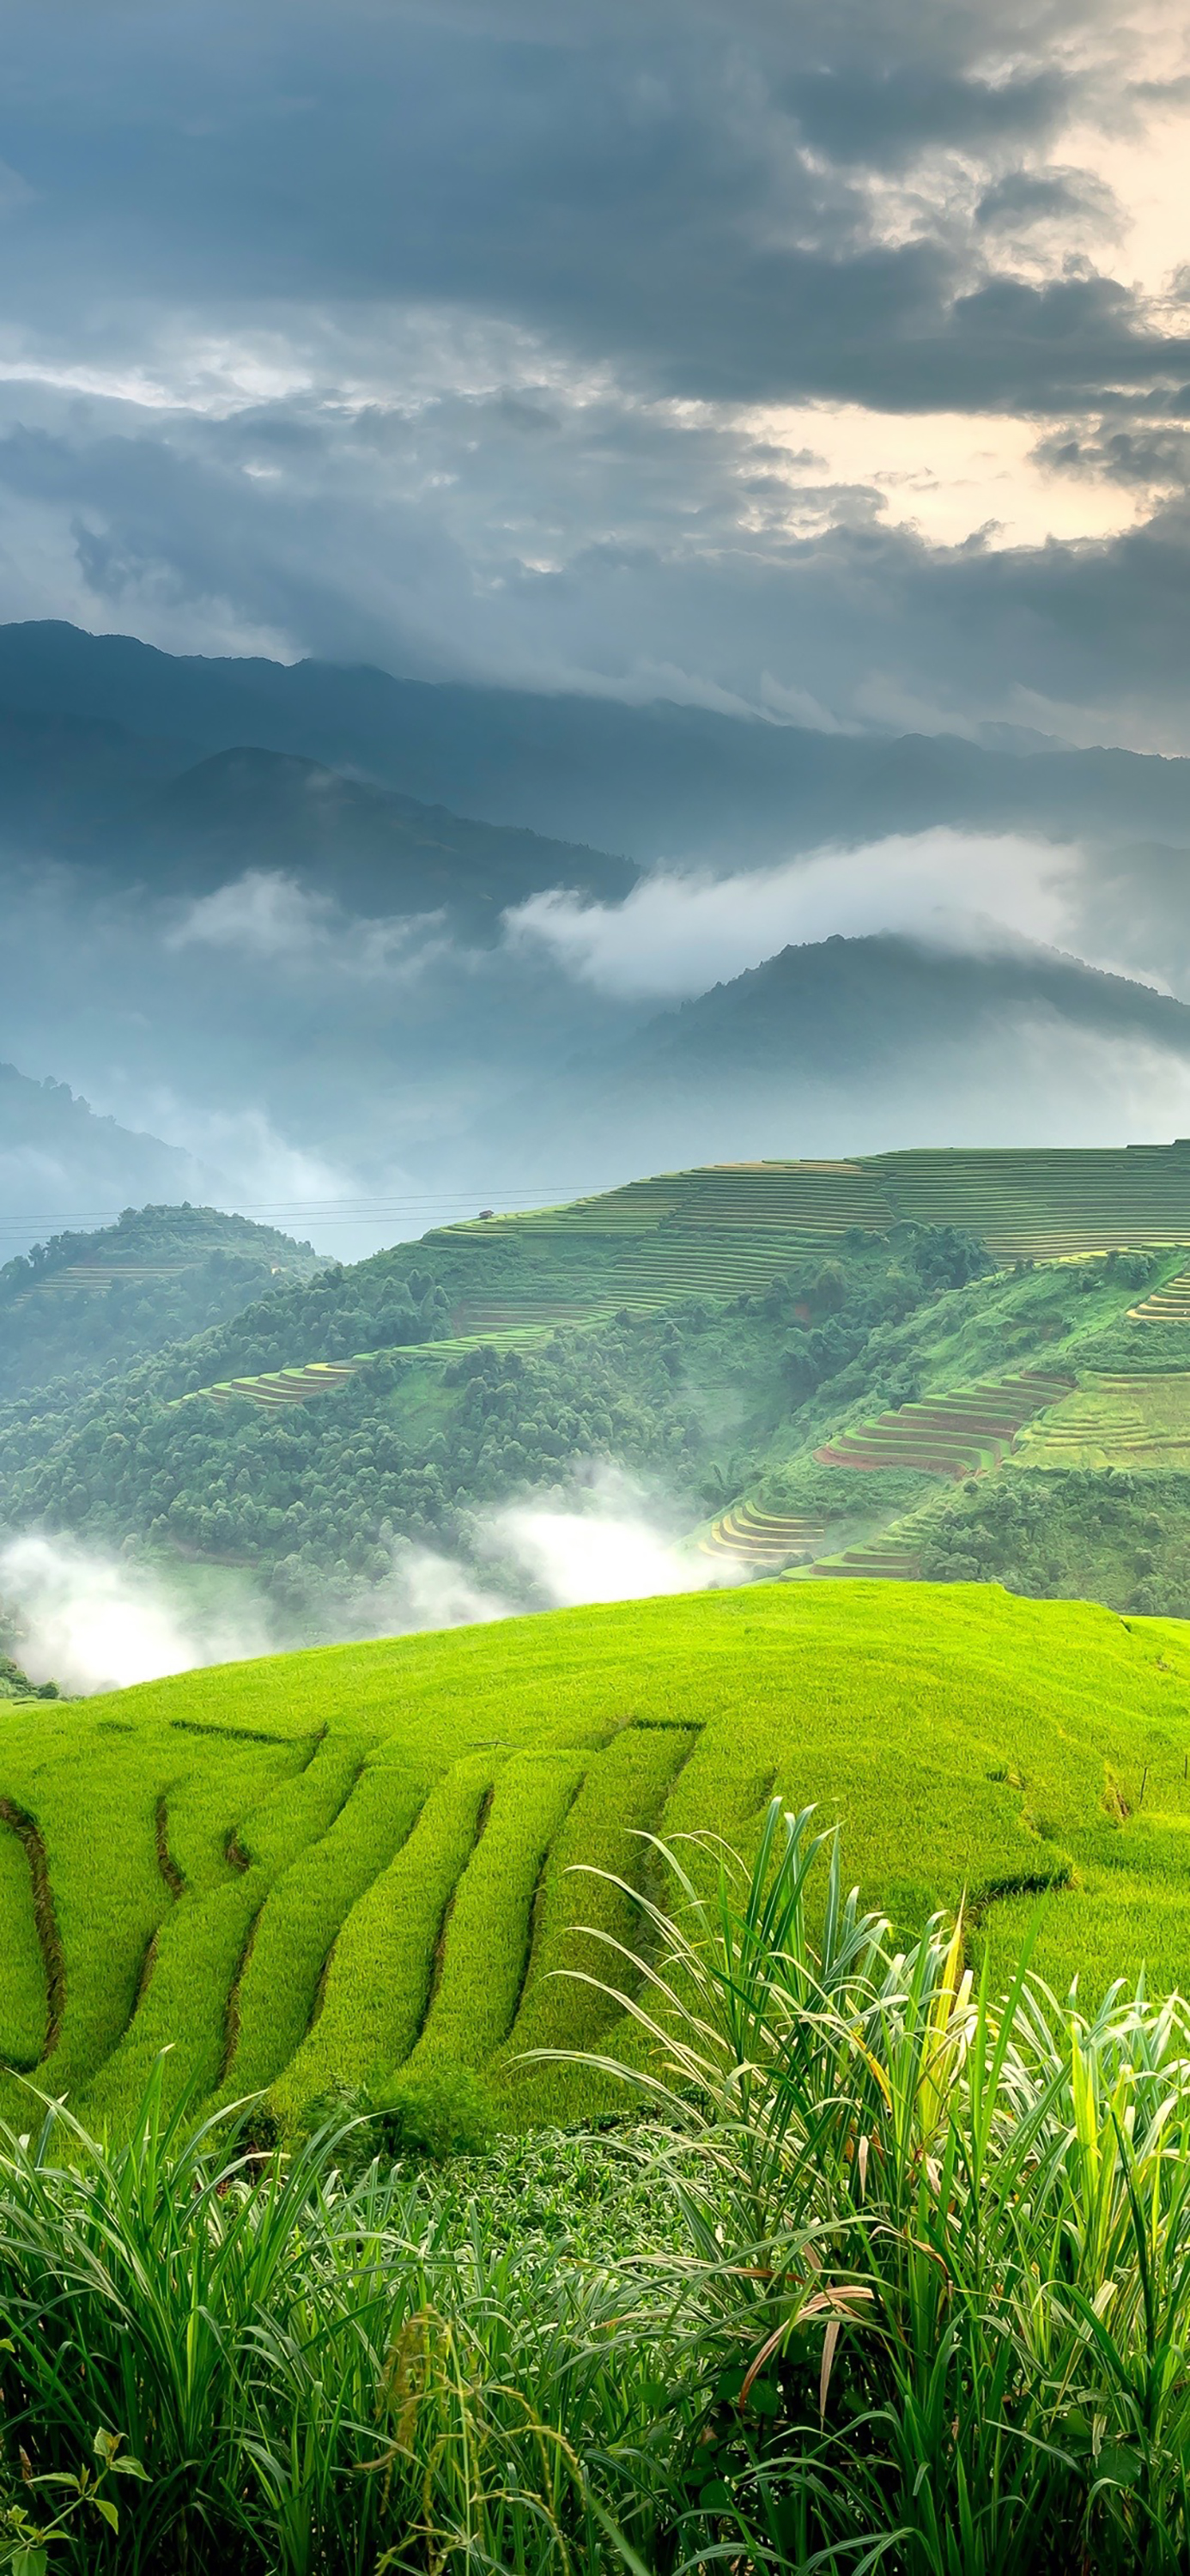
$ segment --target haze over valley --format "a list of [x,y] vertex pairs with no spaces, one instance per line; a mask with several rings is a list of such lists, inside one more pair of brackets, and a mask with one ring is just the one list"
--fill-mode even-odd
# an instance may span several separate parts
[[[24,1081],[66,1083],[100,1117],[156,1146],[85,1133],[8,1078],[0,1221],[14,1250],[65,1221],[92,1221],[150,1197],[196,1195],[267,1216],[291,1216],[327,1250],[352,1254],[476,1203],[550,1199],[696,1159],[884,1150],[900,1141],[1122,1141],[1190,1125],[1182,1016],[1190,986],[1183,873],[1190,844],[1190,764],[1142,755],[980,748],[920,738],[855,743],[751,718],[420,686],[434,721],[421,728],[379,673],[285,665],[188,662],[57,626],[0,634],[0,687],[12,693],[0,779],[0,829],[9,976],[6,1049]],[[611,851],[537,830],[543,765],[555,821],[578,832],[604,767],[616,778],[618,845]],[[509,725],[499,820],[478,819],[483,743]],[[457,745],[457,812],[409,793],[439,783],[423,735]],[[297,737],[368,761],[348,773],[287,747]],[[654,808],[669,777],[677,844],[659,848]],[[682,806],[701,760],[702,835]],[[267,741],[227,743],[254,723]]]

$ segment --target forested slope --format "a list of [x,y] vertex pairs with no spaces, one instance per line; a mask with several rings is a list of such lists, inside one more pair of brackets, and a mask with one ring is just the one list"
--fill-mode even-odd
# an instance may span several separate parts
[[35,1392],[66,1380],[70,1389],[138,1359],[151,1350],[226,1322],[246,1304],[288,1283],[311,1276],[318,1266],[312,1249],[272,1227],[212,1208],[182,1204],[127,1209],[115,1224],[100,1229],[63,1231],[0,1267],[0,1398]]
[[[310,1634],[384,1579],[409,1543],[470,1561],[490,1556],[490,1516],[511,1502],[586,1485],[602,1463],[635,1475],[667,1528],[688,1531],[707,1573],[991,1577],[1035,1593],[1081,1592],[1153,1613],[1189,1608],[1190,1448],[1178,1449],[1190,1371],[1190,1329],[1178,1284],[1190,1238],[1189,1162],[1181,1150],[1121,1154],[892,1156],[864,1164],[760,1166],[672,1175],[532,1217],[471,1221],[354,1266],[310,1270],[242,1303],[243,1276],[226,1280],[238,1310],[190,1340],[168,1342],[88,1388],[59,1379],[0,1408],[0,1509],[10,1527],[38,1526],[104,1544],[246,1568]],[[1088,1451],[1087,1421],[1125,1449]],[[1149,1379],[1143,1404],[1109,1390]]]

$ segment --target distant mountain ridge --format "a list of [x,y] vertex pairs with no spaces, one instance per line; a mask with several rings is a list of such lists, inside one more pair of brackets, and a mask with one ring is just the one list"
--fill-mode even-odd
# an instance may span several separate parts
[[774,854],[809,847],[838,836],[868,837],[941,825],[1078,834],[1099,846],[1143,836],[1190,847],[1190,761],[1109,749],[990,748],[951,736],[857,737],[826,734],[659,700],[636,706],[611,698],[400,678],[367,665],[172,656],[124,635],[93,636],[60,621],[0,626],[0,728],[20,709],[38,718],[118,726],[152,748],[136,755],[143,769],[173,744],[179,769],[210,754],[253,746],[361,776],[421,802],[652,863],[664,857]]
[[143,882],[158,892],[200,893],[256,868],[293,874],[364,913],[415,914],[446,908],[471,938],[494,932],[502,911],[559,884],[598,900],[617,902],[636,884],[640,872],[632,862],[512,826],[474,821],[299,755],[243,743],[194,756],[195,747],[137,735],[112,719],[22,712],[0,705],[0,847],[17,859],[51,859],[76,864],[120,884]]
[[222,882],[251,868],[278,869],[310,880],[359,911],[405,914],[445,909],[462,918],[470,934],[497,933],[501,912],[539,891],[561,884],[601,901],[621,901],[638,880],[639,870],[626,860],[546,839],[530,831],[472,821],[291,754],[239,746],[213,754],[152,790],[132,818],[122,845],[126,864],[138,864],[156,885],[174,873],[190,888]]
[[634,1066],[752,1070],[770,1073],[783,1066],[874,1074],[891,1056],[900,1060],[942,1044],[966,1045],[1009,1012],[1042,1011],[1102,1037],[1142,1038],[1190,1057],[1190,1006],[1139,981],[1102,971],[1054,950],[1022,944],[980,956],[934,947],[892,933],[855,938],[836,934],[819,943],[795,945],[651,1022],[633,1048]]
[[[885,933],[789,947],[763,964],[659,1015],[603,1052],[574,1059],[552,1089],[553,1140],[563,1133],[593,1169],[601,1137],[612,1134],[622,1160],[643,1170],[758,1156],[876,1154],[904,1140],[924,1146],[1074,1142],[1085,1136],[1092,1080],[1109,1101],[1120,1049],[1139,1051],[1150,1066],[1165,1063],[1190,1085],[1190,1004],[1049,950],[1022,945],[984,956],[963,955]],[[1171,1133],[1177,1115],[1172,1081],[1160,1132]]]
[[0,1260],[64,1226],[102,1225],[130,1205],[226,1197],[226,1185],[220,1176],[185,1152],[150,1135],[121,1127],[115,1119],[97,1114],[64,1083],[54,1080],[34,1081],[9,1064],[0,1064]]

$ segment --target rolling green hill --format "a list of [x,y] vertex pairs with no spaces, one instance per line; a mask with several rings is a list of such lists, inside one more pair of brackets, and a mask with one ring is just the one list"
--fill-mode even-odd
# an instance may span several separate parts
[[319,1265],[311,1248],[267,1225],[207,1207],[184,1204],[127,1209],[115,1224],[100,1229],[60,1233],[0,1267],[0,1397],[30,1393],[68,1375],[74,1385],[129,1363],[161,1345],[225,1321],[264,1292],[311,1276]]
[[[172,2095],[191,2085],[195,2102],[262,2090],[285,2123],[301,2122],[333,2087],[382,2086],[401,2066],[469,2066],[486,2078],[512,2121],[598,2102],[593,2080],[515,2063],[522,2048],[597,2044],[609,2027],[599,1996],[551,1972],[597,1961],[574,1927],[627,1928],[626,1900],[583,1865],[638,1876],[649,1864],[641,1833],[713,1828],[746,1847],[773,1789],[844,1824],[848,1867],[905,1929],[967,1892],[972,1938],[1015,1939],[1040,1888],[1051,1889],[1038,1962],[1062,1987],[1076,1972],[1091,1991],[1146,1964],[1156,1987],[1190,1979],[1190,1636],[1175,1624],[1126,1622],[1090,1606],[1025,1604],[991,1588],[774,1586],[582,1611],[196,1673],[80,1705],[0,1704],[0,2055],[118,2127],[164,2046]],[[3,2106],[22,2105],[9,2077]]]
[[[334,1266],[270,1292],[192,1341],[174,1343],[94,1388],[0,1410],[0,1506],[10,1521],[252,1567],[317,1636],[320,1598],[378,1582],[402,1539],[466,1553],[470,1514],[565,1479],[574,1462],[604,1458],[647,1476],[721,1572],[990,1576],[1035,1593],[1084,1593],[1148,1612],[1181,1611],[1188,1598],[1177,1443],[1155,1433],[1125,1457],[1145,1487],[1126,1501],[1062,1484],[1059,1469],[1095,1463],[1060,1444],[1094,1386],[1144,1376],[1154,1423],[1190,1367],[1190,1340],[1177,1289],[1190,1243],[1190,1147],[1087,1152],[915,1153],[851,1162],[730,1166],[662,1176],[550,1211],[470,1220],[344,1270]],[[1047,1545],[1026,1513],[988,1522],[990,1494],[1023,1493],[1045,1483]]]
[[[226,1372],[184,1392],[275,1403],[325,1392],[384,1352],[424,1344],[426,1357],[444,1362],[473,1347],[511,1348],[552,1339],[560,1327],[659,1313],[685,1303],[759,1294],[815,1254],[833,1254],[906,1225],[957,1229],[981,1240],[995,1264],[1068,1259],[1124,1247],[1190,1245],[1190,1142],[1172,1147],[925,1151],[848,1161],[736,1164],[664,1175],[555,1209],[480,1218],[433,1231],[418,1244],[373,1256],[327,1285],[319,1301],[278,1299],[241,1315],[222,1337],[209,1339],[193,1358],[224,1362]],[[351,1350],[352,1335],[375,1332],[366,1348]],[[321,1346],[299,1346],[302,1331],[321,1337]],[[307,1375],[333,1361],[334,1378]]]
[[[0,1489],[8,1519],[252,1566],[281,1593],[289,1635],[317,1636],[316,1596],[329,1584],[336,1598],[383,1578],[402,1537],[466,1552],[471,1514],[566,1477],[577,1462],[605,1459],[662,1485],[672,1520],[693,1527],[777,1440],[783,1452],[802,1420],[821,1439],[829,1426],[813,1391],[859,1365],[874,1332],[896,1332],[916,1312],[933,1314],[938,1290],[987,1269],[986,1257],[966,1236],[908,1229],[862,1233],[836,1264],[812,1254],[755,1290],[618,1309],[607,1320],[452,1336],[448,1290],[433,1278],[434,1243],[410,1248],[404,1279],[394,1256],[341,1274],[329,1271],[248,1311],[232,1329],[165,1352],[76,1401],[0,1412]],[[186,1401],[184,1390],[231,1338],[280,1358],[298,1330],[321,1364]],[[831,1498],[836,1544],[863,1533],[873,1516],[863,1479],[837,1474]],[[368,1326],[403,1337],[391,1354],[367,1364],[349,1362]],[[889,1395],[901,1385],[892,1344],[880,1359]],[[1018,1303],[1039,1305],[1028,1279],[1015,1283]],[[404,1339],[446,1328],[447,1340]]]
[[[1190,1146],[923,1151],[847,1161],[738,1164],[664,1175],[556,1209],[478,1219],[435,1231],[418,1248],[417,1259],[447,1300],[434,1340],[455,1350],[477,1340],[498,1345],[531,1332],[544,1339],[561,1323],[604,1320],[621,1310],[642,1315],[690,1298],[719,1298],[757,1291],[815,1252],[836,1252],[851,1236],[887,1234],[901,1224],[957,1228],[981,1239],[994,1263],[1066,1259],[1123,1247],[1190,1245]],[[358,1265],[351,1278],[369,1289],[401,1262],[400,1252]],[[245,1316],[225,1344],[229,1356],[251,1346],[258,1318]],[[277,1348],[286,1320],[278,1306],[257,1339]]]

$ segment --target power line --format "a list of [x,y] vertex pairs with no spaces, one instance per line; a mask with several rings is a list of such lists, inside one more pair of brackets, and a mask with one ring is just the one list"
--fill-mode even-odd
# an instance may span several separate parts
[[[515,1208],[534,1201],[557,1204],[607,1187],[606,1182],[576,1185],[572,1180],[554,1185],[533,1183],[520,1188],[489,1185],[467,1191],[435,1191],[413,1196],[362,1199],[265,1201],[237,1200],[233,1209],[221,1209],[217,1212],[251,1216],[263,1221],[316,1222],[323,1224],[350,1224],[393,1220],[430,1210],[471,1207],[483,1196],[490,1202],[505,1201]],[[0,1237],[35,1227],[57,1230],[92,1230],[117,1222],[124,1210],[113,1207],[97,1209],[41,1210],[0,1215]]]

